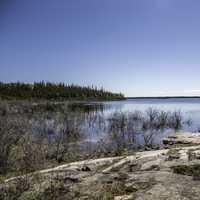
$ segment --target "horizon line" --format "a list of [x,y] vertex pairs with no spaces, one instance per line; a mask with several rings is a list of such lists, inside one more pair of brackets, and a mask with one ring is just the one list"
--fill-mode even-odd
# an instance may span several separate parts
[[200,98],[200,94],[199,96],[141,96],[129,97],[131,96],[127,97],[125,96],[126,99],[159,99],[160,97],[160,99],[175,98]]

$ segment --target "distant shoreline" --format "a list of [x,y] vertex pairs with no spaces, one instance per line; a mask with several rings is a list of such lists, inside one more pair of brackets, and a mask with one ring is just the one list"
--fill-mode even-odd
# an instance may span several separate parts
[[129,99],[192,99],[197,98],[195,99],[200,99],[200,96],[166,96],[162,97],[158,96],[159,97],[124,97],[128,100]]

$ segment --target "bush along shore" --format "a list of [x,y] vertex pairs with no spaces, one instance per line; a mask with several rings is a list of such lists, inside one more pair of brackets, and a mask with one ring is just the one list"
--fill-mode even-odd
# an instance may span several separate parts
[[22,101],[12,102],[2,101],[0,105],[0,175],[3,179],[11,176],[35,171],[65,163],[91,158],[105,157],[110,156],[127,155],[139,149],[144,149],[161,148],[160,141],[155,145],[155,140],[159,134],[160,137],[165,130],[178,131],[181,127],[183,122],[180,112],[167,112],[149,109],[144,113],[136,111],[127,113],[119,112],[115,112],[105,116],[102,112],[98,112],[92,106],[91,110],[83,109],[79,104],[78,108],[67,103],[60,104],[44,103],[34,103],[27,101]]

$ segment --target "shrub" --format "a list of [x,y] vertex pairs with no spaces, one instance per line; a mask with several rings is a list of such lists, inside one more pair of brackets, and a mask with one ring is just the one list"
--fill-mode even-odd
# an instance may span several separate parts
[[193,179],[195,179],[199,180],[200,178],[200,166],[199,164],[196,164],[192,165],[181,165],[173,166],[172,168],[174,173],[180,174],[184,175],[193,176]]

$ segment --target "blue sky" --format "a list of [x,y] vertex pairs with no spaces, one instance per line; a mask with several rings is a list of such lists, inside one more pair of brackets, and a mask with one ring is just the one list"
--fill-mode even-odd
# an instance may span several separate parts
[[190,95],[200,95],[200,0],[165,0],[0,0],[0,80],[7,82],[21,81],[30,82],[42,80],[58,82],[62,81],[68,83],[73,83],[83,85],[91,85],[102,86],[107,89],[117,92],[121,91],[127,96],[143,96]]

